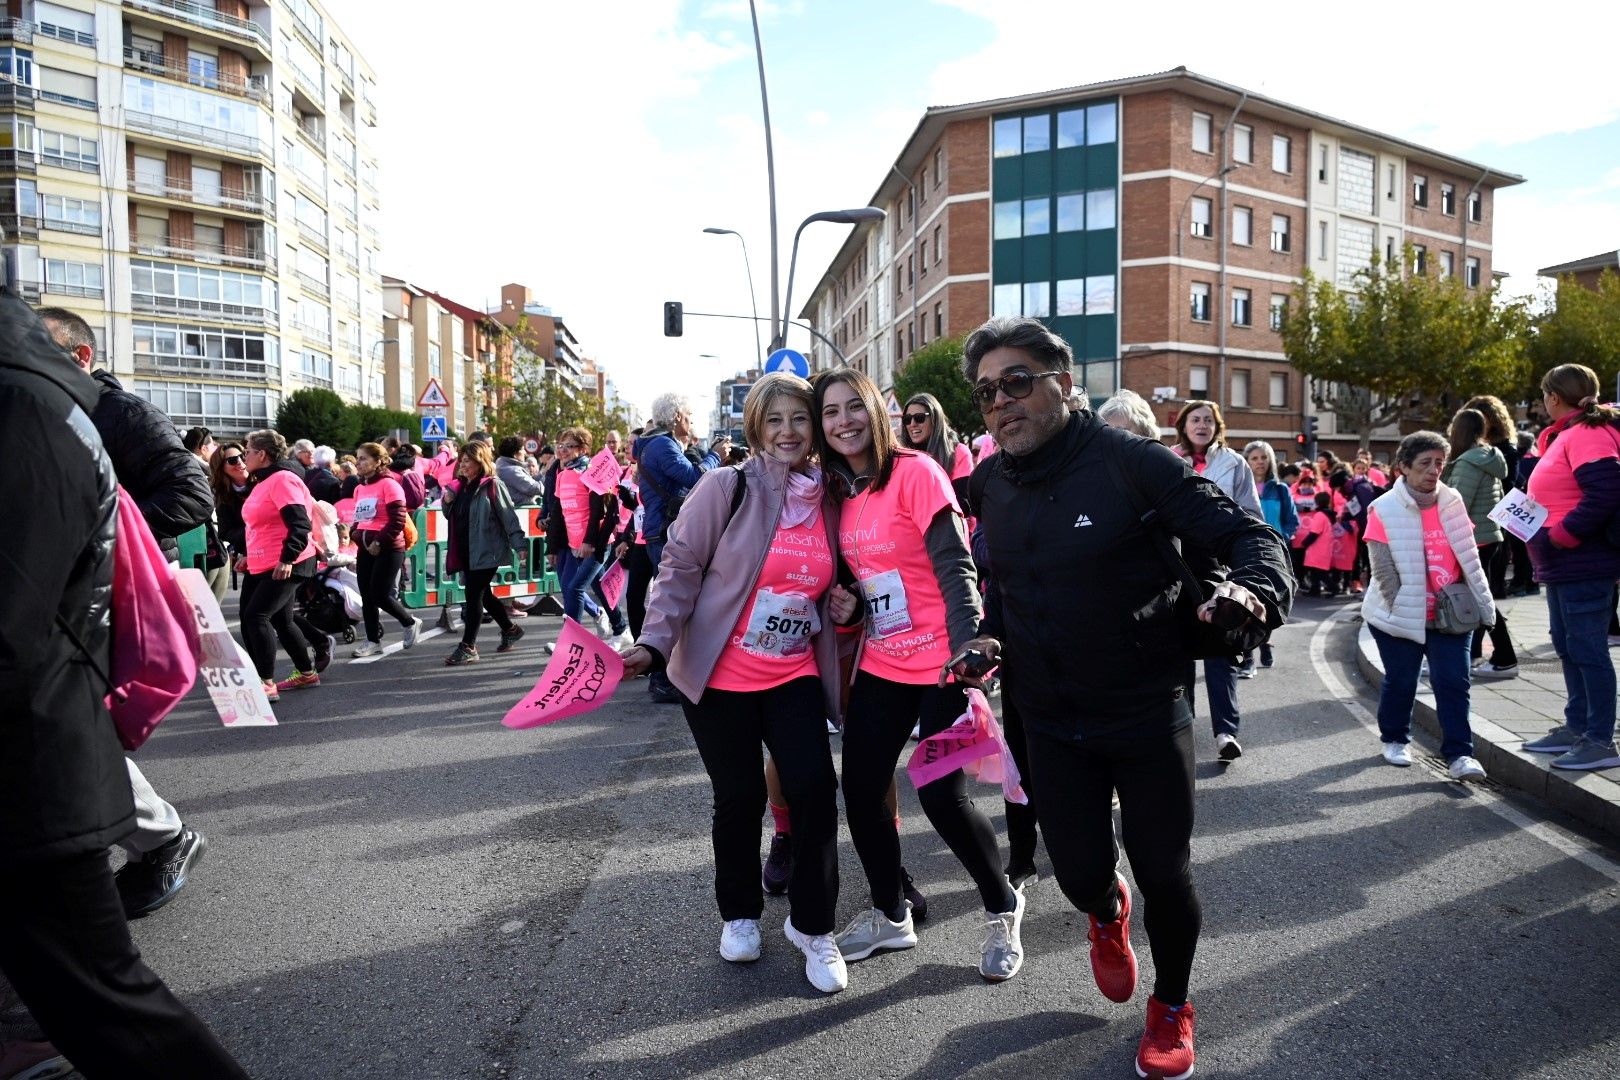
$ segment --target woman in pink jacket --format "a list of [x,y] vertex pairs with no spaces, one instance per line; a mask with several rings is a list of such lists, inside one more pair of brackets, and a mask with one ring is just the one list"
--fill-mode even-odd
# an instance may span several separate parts
[[785,937],[805,954],[806,977],[820,991],[831,994],[847,987],[847,971],[833,934],[838,883],[836,781],[824,720],[838,715],[839,673],[834,622],[854,616],[855,596],[838,586],[838,513],[827,501],[821,471],[810,462],[814,444],[810,385],[796,376],[773,372],[754,384],[744,405],[744,426],[753,455],[742,465],[712,471],[693,488],[668,534],[639,641],[623,655],[630,678],[663,666],[677,690],[714,791],[713,839],[716,896],[724,924],[719,951],[728,962],[750,962],[760,957],[763,902],[759,838],[766,797],[761,743],[768,747],[790,808],[793,861]]
[[1320,597],[1326,584],[1328,596],[1337,596],[1338,590],[1332,579],[1333,561],[1333,497],[1331,492],[1319,491],[1314,494],[1315,508],[1302,515],[1293,543],[1304,551],[1303,563],[1311,582],[1307,595]]

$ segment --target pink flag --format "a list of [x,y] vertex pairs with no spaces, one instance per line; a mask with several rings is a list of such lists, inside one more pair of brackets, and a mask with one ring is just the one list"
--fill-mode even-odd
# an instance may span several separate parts
[[1029,800],[1021,788],[1020,777],[1001,728],[981,691],[971,688],[967,690],[968,709],[952,726],[921,741],[907,764],[908,773],[915,787],[919,788],[959,769],[980,782],[1001,784],[1005,800],[1025,805]]
[[549,724],[568,717],[593,710],[611,699],[623,676],[623,662],[616,652],[572,619],[566,619],[556,649],[543,674],[532,690],[504,716],[502,723],[509,728],[522,729]]
[[582,483],[591,491],[598,494],[607,494],[615,490],[621,474],[621,470],[613,453],[605,448],[592,458],[590,464],[581,477]]
[[602,592],[610,607],[617,608],[625,587],[627,576],[626,570],[622,561],[615,561],[611,567],[604,573],[599,582]]
[[336,502],[333,506],[340,522],[349,525],[354,524],[355,502],[354,496]]

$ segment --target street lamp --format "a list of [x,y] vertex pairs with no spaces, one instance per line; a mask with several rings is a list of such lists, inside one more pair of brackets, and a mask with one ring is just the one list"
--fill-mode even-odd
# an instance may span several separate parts
[[363,389],[363,399],[368,406],[372,404],[370,391],[372,370],[376,362],[377,351],[387,344],[399,344],[399,338],[383,338],[373,343],[368,355],[368,361],[365,374],[365,385]]
[[756,352],[761,366],[763,366],[763,353],[758,332],[758,317],[757,300],[745,240],[739,231],[715,227],[708,227],[703,230],[706,234],[723,235],[732,235],[738,238],[742,248],[750,294],[750,298],[754,320],[754,335],[756,339]]
[[861,207],[843,210],[818,212],[807,217],[796,230],[790,258],[790,266],[786,292],[783,299],[782,322],[772,344],[773,352],[785,344],[788,321],[791,317],[791,294],[799,242],[803,230],[810,224],[818,222],[831,222],[851,225],[885,220],[886,212],[876,207]]

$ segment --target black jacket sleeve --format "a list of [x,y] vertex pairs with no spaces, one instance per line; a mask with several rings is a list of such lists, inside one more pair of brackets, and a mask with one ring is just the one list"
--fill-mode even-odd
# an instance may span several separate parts
[[618,500],[592,492],[590,495],[589,508],[591,527],[588,531],[586,541],[593,547],[597,561],[602,560],[618,522]]
[[303,552],[308,543],[311,532],[311,522],[305,507],[299,504],[288,504],[281,508],[280,515],[288,530],[278,561],[290,565],[294,563]]
[[160,540],[180,536],[208,520],[214,508],[207,472],[198,459],[185,448],[170,418],[150,403],[122,389],[104,388],[93,417],[120,482],[135,500],[154,535]]

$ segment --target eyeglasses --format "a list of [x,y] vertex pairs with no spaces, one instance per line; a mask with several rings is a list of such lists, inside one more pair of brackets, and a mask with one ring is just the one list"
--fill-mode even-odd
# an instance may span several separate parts
[[1032,393],[1036,378],[1062,375],[1062,371],[1049,371],[1033,373],[1018,371],[1004,376],[996,380],[979,383],[971,392],[971,396],[981,412],[987,412],[993,407],[998,391],[1005,394],[1009,399],[1020,400],[1028,397]]
[[582,444],[575,442],[563,442],[558,444],[559,449],[579,450],[583,449]]
[[905,424],[910,425],[914,425],[927,423],[930,418],[928,413],[919,413],[917,414],[909,414],[904,417]]
[[244,461],[244,456],[240,454],[228,456],[223,459],[224,465],[229,466],[241,465]]

